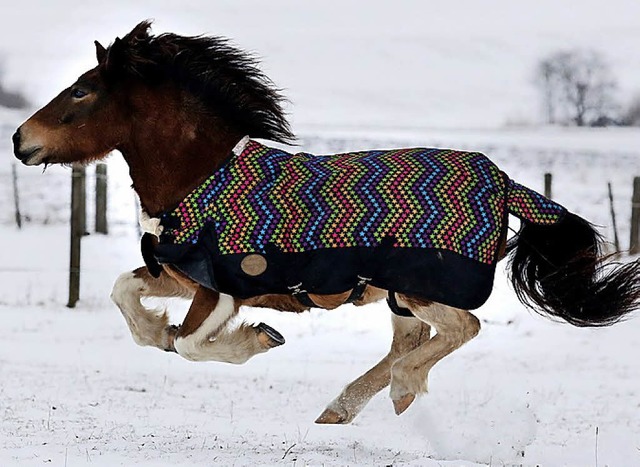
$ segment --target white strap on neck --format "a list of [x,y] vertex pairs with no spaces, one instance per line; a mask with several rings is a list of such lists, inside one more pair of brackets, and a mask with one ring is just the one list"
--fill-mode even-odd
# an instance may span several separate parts
[[141,228],[143,232],[152,234],[159,237],[162,232],[164,227],[159,223],[161,222],[160,218],[151,218],[145,210],[141,208],[139,216],[139,223]]
[[233,153],[237,156],[238,156],[243,152],[250,140],[250,136],[246,135],[236,144],[232,150]]

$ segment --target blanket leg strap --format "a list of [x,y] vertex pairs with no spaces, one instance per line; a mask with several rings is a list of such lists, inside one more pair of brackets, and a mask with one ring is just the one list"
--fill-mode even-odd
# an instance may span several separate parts
[[389,291],[387,302],[392,312],[398,316],[407,317],[414,317],[415,315],[407,308],[399,306],[394,292]]

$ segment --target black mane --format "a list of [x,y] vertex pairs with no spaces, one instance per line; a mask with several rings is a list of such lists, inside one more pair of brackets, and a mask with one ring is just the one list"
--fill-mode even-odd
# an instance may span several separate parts
[[124,73],[139,77],[150,83],[158,83],[168,80],[189,91],[213,112],[221,117],[232,127],[253,137],[288,143],[295,140],[282,108],[283,96],[270,79],[259,70],[257,58],[231,45],[226,38],[204,36],[188,37],[169,33],[153,36],[149,34],[150,21],[143,21],[121,39],[117,38],[107,50],[106,58],[101,64],[107,73]]

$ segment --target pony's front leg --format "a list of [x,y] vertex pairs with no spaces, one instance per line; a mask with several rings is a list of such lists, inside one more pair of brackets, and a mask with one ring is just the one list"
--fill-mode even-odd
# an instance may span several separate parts
[[242,322],[238,327],[232,328],[228,325],[238,311],[241,302],[228,295],[219,293],[204,287],[199,287],[185,319],[178,331],[174,342],[174,346],[177,353],[186,359],[194,361],[216,361],[241,364],[256,354],[265,352],[269,349],[284,344],[284,338],[276,331],[263,323],[253,326]]
[[193,298],[195,288],[185,281],[179,281],[164,270],[157,279],[151,275],[146,267],[142,267],[133,271],[124,273],[119,276],[114,285],[111,298],[121,311],[136,343],[143,346],[152,346],[169,351],[173,351],[173,341],[178,328],[170,325],[168,314],[164,311],[145,308],[140,301],[144,297],[170,297]]

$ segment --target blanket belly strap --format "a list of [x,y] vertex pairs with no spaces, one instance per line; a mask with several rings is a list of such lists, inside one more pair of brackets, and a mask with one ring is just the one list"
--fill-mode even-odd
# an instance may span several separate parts
[[[366,288],[368,284],[372,279],[358,275],[358,282],[351,290],[350,294],[343,304],[353,303],[362,299]],[[317,305],[309,296],[308,291],[301,289],[303,283],[300,283],[295,286],[288,288],[293,291],[292,295],[304,306],[311,308],[317,307]]]
[[309,296],[307,292],[303,291],[298,293],[292,294],[303,306],[310,308],[316,308],[317,306]]
[[368,283],[372,280],[372,278],[368,278],[358,275],[358,282],[354,288],[352,289],[350,294],[345,303],[353,303],[360,300],[363,296]]
[[302,305],[309,308],[313,308],[317,306],[309,296],[307,291],[302,288],[302,282],[293,286],[287,287],[291,292],[292,296],[298,300]]

